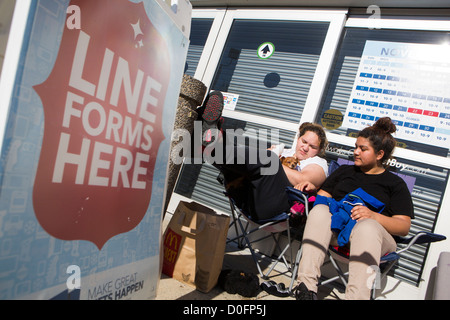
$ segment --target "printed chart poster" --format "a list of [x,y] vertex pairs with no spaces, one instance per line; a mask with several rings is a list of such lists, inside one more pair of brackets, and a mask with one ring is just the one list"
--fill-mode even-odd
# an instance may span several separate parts
[[159,277],[160,229],[171,133],[188,45],[188,41],[156,0],[42,0],[33,1],[9,114],[1,161],[0,228],[0,299],[146,299],[155,297]]
[[378,118],[388,116],[395,121],[397,128],[396,138],[421,143],[426,145],[437,146],[448,150],[450,146],[450,65],[450,45],[415,44],[374,41],[367,41],[364,50],[348,107],[345,116],[343,126],[350,129],[359,130],[374,123]]

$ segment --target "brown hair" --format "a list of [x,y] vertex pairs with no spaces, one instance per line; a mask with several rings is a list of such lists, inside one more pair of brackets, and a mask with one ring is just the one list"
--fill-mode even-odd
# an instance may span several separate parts
[[308,122],[305,122],[300,126],[299,131],[299,137],[303,136],[306,132],[310,131],[316,134],[318,137],[320,143],[319,148],[319,154],[317,155],[324,157],[325,155],[325,150],[328,144],[328,142],[325,131],[324,131],[323,127],[317,124]]
[[384,151],[384,155],[381,161],[382,163],[390,158],[391,158],[393,152],[396,145],[396,141],[392,134],[396,132],[396,126],[389,117],[384,117],[377,120],[376,123],[371,126],[366,128],[359,132],[358,137],[367,138],[370,142],[375,151],[375,152]]

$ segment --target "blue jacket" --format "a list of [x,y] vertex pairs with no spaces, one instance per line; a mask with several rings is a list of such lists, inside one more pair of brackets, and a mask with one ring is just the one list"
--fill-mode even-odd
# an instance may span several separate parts
[[330,213],[332,214],[331,223],[331,229],[338,234],[338,245],[343,246],[348,243],[352,229],[356,223],[356,220],[351,220],[351,211],[354,206],[363,205],[368,207],[373,211],[379,212],[383,211],[385,204],[381,202],[377,199],[364,191],[362,188],[358,188],[358,189],[346,195],[342,200],[338,201],[334,199],[318,195],[314,204],[315,205],[320,204],[324,204],[329,206]]

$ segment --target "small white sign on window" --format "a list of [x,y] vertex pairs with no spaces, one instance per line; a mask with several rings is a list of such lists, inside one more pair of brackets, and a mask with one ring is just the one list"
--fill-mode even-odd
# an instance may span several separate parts
[[222,92],[224,99],[224,109],[234,111],[236,107],[239,97],[239,95],[237,94],[230,93],[226,92]]

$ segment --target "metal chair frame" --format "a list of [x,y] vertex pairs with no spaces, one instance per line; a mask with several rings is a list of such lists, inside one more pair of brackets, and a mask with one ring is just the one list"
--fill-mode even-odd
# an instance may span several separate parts
[[[445,236],[439,234],[423,231],[421,231],[414,235],[407,237],[395,237],[397,244],[405,244],[405,248],[399,248],[395,251],[391,252],[380,258],[380,268],[376,271],[380,273],[376,277],[373,285],[371,298],[375,299],[376,295],[376,291],[375,289],[379,287],[380,283],[388,274],[400,258],[402,253],[410,249],[414,244],[426,244],[446,240]],[[338,256],[342,257],[344,262],[349,263],[349,257],[341,253],[334,247],[330,246],[327,252],[328,257],[337,274],[336,276],[319,281],[319,286],[324,285],[328,285],[336,281],[340,280],[346,288],[348,281],[348,272],[344,272],[338,263],[336,258],[333,257],[333,254],[337,254]],[[301,247],[297,254],[290,287],[291,290],[298,272],[298,268],[302,253]]]
[[[272,272],[279,262],[283,262],[288,272],[293,273],[295,265],[295,261],[291,258],[295,256],[294,255],[292,244],[297,234],[302,230],[298,229],[293,230],[292,226],[290,222],[291,212],[281,214],[268,220],[258,221],[250,218],[242,209],[238,208],[234,200],[230,197],[228,193],[224,192],[227,197],[228,197],[232,214],[232,220],[230,228],[234,225],[237,236],[226,241],[228,243],[237,241],[238,247],[242,249],[246,247],[250,250],[253,259],[260,275],[264,279],[269,279]],[[271,266],[265,273],[263,272],[255,250],[252,245],[270,237],[272,237],[279,253],[275,258],[269,257],[271,260]],[[288,193],[289,198],[305,203],[305,214],[308,215],[307,197],[304,193],[292,188]],[[277,238],[283,232],[287,233],[287,243],[282,249]],[[248,239],[250,235],[261,230],[270,233],[253,240]],[[289,251],[292,262],[289,263],[284,255]],[[256,226],[248,230],[252,223]],[[292,231],[295,231],[293,238]],[[244,218],[245,222],[243,222],[241,218]]]

